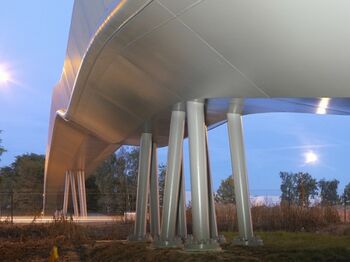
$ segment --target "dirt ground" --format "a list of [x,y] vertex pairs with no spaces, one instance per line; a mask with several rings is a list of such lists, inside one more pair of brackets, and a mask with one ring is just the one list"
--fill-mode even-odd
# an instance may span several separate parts
[[264,240],[264,246],[252,248],[232,246],[230,242],[237,235],[233,233],[224,233],[228,243],[222,245],[222,252],[200,253],[187,253],[179,249],[153,249],[150,243],[132,243],[123,241],[131,230],[131,224],[102,225],[98,226],[80,226],[66,222],[47,225],[28,225],[24,226],[0,225],[0,261],[48,261],[53,246],[58,246],[59,261],[179,261],[183,262],[190,261],[350,261],[350,226],[334,226],[321,232],[312,233],[268,232],[260,232],[256,233]]

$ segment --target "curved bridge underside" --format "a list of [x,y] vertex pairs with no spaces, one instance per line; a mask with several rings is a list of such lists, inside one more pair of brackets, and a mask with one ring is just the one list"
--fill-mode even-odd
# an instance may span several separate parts
[[311,0],[269,0],[265,1],[253,0],[122,0],[75,0],[66,58],[61,78],[53,92],[45,175],[45,191],[46,209],[57,208],[56,195],[63,191],[65,170],[85,170],[87,176],[102,161],[121,145],[138,145],[142,132],[152,132],[154,142],[161,146],[168,145],[171,110],[176,103],[204,98],[206,123],[211,129],[226,121],[226,114],[230,108],[241,114],[272,112],[295,112],[341,114],[350,114],[350,74],[350,52],[349,1]]

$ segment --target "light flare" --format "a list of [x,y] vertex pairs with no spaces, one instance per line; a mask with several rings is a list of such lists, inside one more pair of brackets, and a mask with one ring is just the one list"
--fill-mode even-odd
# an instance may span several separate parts
[[7,69],[3,66],[0,65],[0,84],[5,84],[9,82],[11,78],[10,75],[10,74]]
[[327,112],[328,107],[330,99],[331,98],[321,98],[321,99],[318,106],[316,113],[319,114],[326,114]]
[[309,151],[304,154],[305,159],[304,160],[305,164],[314,164],[318,162],[318,157],[316,153],[312,151]]

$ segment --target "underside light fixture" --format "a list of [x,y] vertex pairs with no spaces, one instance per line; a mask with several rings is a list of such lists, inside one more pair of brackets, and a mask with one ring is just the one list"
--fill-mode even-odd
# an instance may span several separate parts
[[321,98],[321,99],[318,106],[316,113],[317,114],[326,114],[327,112],[328,107],[330,99],[331,98]]

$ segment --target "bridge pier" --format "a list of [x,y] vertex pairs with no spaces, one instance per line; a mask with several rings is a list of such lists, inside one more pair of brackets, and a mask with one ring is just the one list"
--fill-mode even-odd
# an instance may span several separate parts
[[239,233],[239,237],[232,242],[237,245],[253,246],[262,245],[262,240],[254,236],[252,222],[251,214],[247,172],[246,167],[245,153],[243,137],[242,115],[234,112],[227,112],[227,121],[231,158],[231,162],[233,170],[234,183],[235,187],[234,187],[236,202],[238,225]]
[[[66,171],[65,177],[65,181],[64,196],[62,212],[65,217],[67,216],[68,207],[69,199],[69,191],[71,188],[72,199],[74,214],[75,217],[83,216],[87,216],[87,207],[86,196],[85,179],[85,175],[84,171],[79,171],[75,172],[71,171]],[[77,196],[77,191],[75,190],[78,190],[78,197]],[[77,182],[77,189],[75,182]],[[79,196],[79,205],[78,202],[78,198]]]
[[181,241],[185,241],[187,238],[187,231],[186,210],[186,206],[185,185],[185,181],[183,164],[183,160],[182,158],[181,165],[180,182],[179,195],[178,204],[177,225],[177,236],[183,240]]
[[79,211],[77,197],[76,191],[75,178],[74,173],[72,171],[68,171],[70,179],[70,185],[72,196],[73,208],[74,212],[74,216],[77,217],[79,216]]
[[210,164],[209,150],[208,135],[208,131],[207,126],[205,126],[206,146],[207,165],[208,181],[208,186],[209,206],[209,211],[210,231],[210,235],[211,239],[215,239],[220,242],[224,242],[225,240],[223,236],[219,236],[217,227],[217,223],[215,205],[214,195],[212,183],[212,178]]
[[151,165],[150,186],[150,231],[151,235],[154,239],[158,237],[159,237],[160,231],[160,224],[159,203],[159,195],[158,174],[158,167],[157,148],[157,144],[153,142],[152,151]]
[[62,212],[64,217],[68,216],[67,215],[68,205],[69,201],[69,197],[70,181],[69,173],[70,172],[66,171],[65,176],[65,181],[64,196],[63,207]]
[[84,215],[87,216],[87,206],[86,191],[85,176],[85,172],[84,170],[80,171],[82,172],[82,186],[83,190],[84,204],[84,209],[85,211]]
[[76,173],[76,177],[78,185],[78,189],[80,208],[80,216],[82,217],[86,217],[87,215],[87,207],[86,198],[85,179],[85,175],[84,171],[77,171]]
[[136,214],[134,230],[134,234],[129,236],[127,240],[134,241],[145,241],[149,239],[146,233],[146,223],[147,205],[149,185],[150,175],[151,158],[152,148],[152,133],[144,133],[141,135],[140,146],[139,164],[138,171],[137,198],[136,203]]
[[210,221],[209,194],[208,176],[207,147],[205,130],[204,107],[204,101],[193,101],[187,102],[187,117],[190,157],[191,184],[192,206],[192,211],[193,237],[188,239],[185,244],[185,249],[189,251],[196,251],[219,250],[221,249],[216,239],[211,237]]
[[[165,182],[165,187],[163,201],[162,224],[160,238],[153,244],[157,247],[175,247],[182,246],[182,239],[176,234],[177,220],[178,222],[178,228],[182,237],[186,237],[185,228],[184,200],[184,190],[183,186],[184,182],[182,168],[183,142],[184,135],[185,119],[186,114],[184,111],[184,106],[180,104],[175,106],[172,112],[171,118],[169,140],[168,146],[167,167]],[[179,199],[183,202],[182,204]]]

